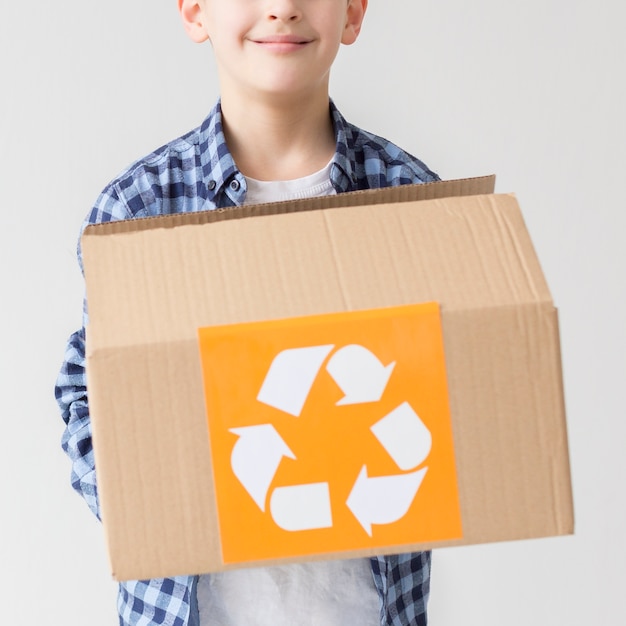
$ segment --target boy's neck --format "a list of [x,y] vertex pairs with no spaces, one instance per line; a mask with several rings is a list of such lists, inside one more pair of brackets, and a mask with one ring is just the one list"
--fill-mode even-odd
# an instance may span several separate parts
[[331,159],[335,150],[335,139],[329,109],[329,99],[327,91],[312,97],[291,100],[264,98],[248,99],[230,98],[223,93],[221,104],[226,142],[237,166],[244,175],[259,180],[289,180],[309,175],[323,168]]

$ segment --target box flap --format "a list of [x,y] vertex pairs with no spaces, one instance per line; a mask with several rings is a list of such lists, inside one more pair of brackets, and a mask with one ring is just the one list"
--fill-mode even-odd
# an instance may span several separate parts
[[[180,224],[172,230],[158,227],[96,237],[97,229],[87,231],[82,243],[90,316],[91,345],[108,347],[194,338],[198,326],[270,319],[336,311],[339,304],[349,310],[375,307],[379,301],[391,306],[434,300],[449,310],[517,305],[526,302],[551,302],[550,294],[514,197],[506,195],[479,196],[289,213],[204,224]],[[277,309],[277,294],[285,296],[281,308]]]

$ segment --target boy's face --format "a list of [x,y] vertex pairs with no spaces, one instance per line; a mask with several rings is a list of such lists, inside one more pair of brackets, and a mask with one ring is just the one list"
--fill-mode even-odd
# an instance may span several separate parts
[[357,39],[368,0],[177,0],[187,33],[196,42],[211,40],[219,72],[222,93],[239,89],[239,95],[305,95],[328,89],[329,71],[341,43],[350,44]]

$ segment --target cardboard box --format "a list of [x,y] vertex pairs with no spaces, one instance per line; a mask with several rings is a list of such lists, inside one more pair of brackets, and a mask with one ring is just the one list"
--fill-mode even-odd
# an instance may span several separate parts
[[[557,314],[514,195],[493,194],[493,176],[371,191],[300,201],[102,224],[86,228],[82,242],[90,321],[87,331],[87,374],[97,471],[104,526],[114,577],[123,580],[208,572],[261,563],[354,556],[559,535],[573,532],[573,514],[561,372]],[[310,553],[292,551],[291,556],[225,557],[213,463],[216,451],[229,461],[242,431],[227,424],[230,449],[218,451],[218,437],[208,435],[207,406],[213,396],[198,337],[199,329],[223,328],[232,335],[233,325],[296,319],[349,313],[377,319],[419,303],[438,303],[435,317],[442,328],[451,455],[447,462],[451,518],[458,514],[459,525],[444,532],[419,497],[428,493],[438,469],[416,469],[421,456],[407,443],[404,463],[385,445],[380,403],[366,398],[357,412],[369,407],[372,447],[378,440],[398,463],[397,476],[424,480],[406,515],[426,519],[422,527],[399,521],[397,535],[384,506],[371,511],[369,520],[332,507],[332,516],[284,532],[304,537]],[[253,519],[252,545],[265,545],[262,528],[280,516],[280,506],[297,492],[280,492],[270,470],[278,471],[266,458],[266,478],[254,493],[243,477],[231,491],[242,491],[242,521]],[[341,517],[350,540],[343,549],[316,541]],[[428,420],[422,429],[406,402],[404,414],[391,413],[430,446]],[[274,425],[290,448],[282,426],[297,423],[300,406],[291,415],[277,410]],[[317,497],[327,497],[318,480],[295,506],[299,511]],[[273,464],[295,469],[299,455],[283,448]],[[329,363],[341,346],[332,344],[313,369],[333,371]],[[226,387],[234,400],[244,394],[237,381]],[[332,393],[327,371],[319,393]],[[432,434],[433,451],[446,436]],[[256,406],[269,411],[261,391]],[[384,546],[367,543],[384,535]],[[430,502],[444,499],[431,489]]]

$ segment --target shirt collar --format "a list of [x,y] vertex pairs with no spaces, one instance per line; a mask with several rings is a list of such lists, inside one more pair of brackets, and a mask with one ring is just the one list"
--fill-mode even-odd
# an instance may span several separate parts
[[357,188],[357,177],[354,168],[354,152],[352,143],[352,135],[348,124],[335,105],[330,99],[330,112],[334,130],[336,143],[335,154],[333,158],[333,164],[331,168],[331,181],[337,193],[351,191]]
[[203,180],[209,199],[217,205],[216,199],[221,196],[227,185],[231,185],[231,191],[239,191],[243,177],[238,170],[226,144],[223,128],[221,103],[219,99],[200,127],[200,159],[203,175]]
[[[225,190],[236,205],[242,203],[245,195],[245,179],[238,169],[228,149],[224,135],[221,103],[219,99],[200,127],[200,159],[203,175],[203,180],[209,199],[216,205],[220,204],[217,200]],[[349,126],[331,99],[329,107],[336,143],[335,155],[333,156],[330,176],[333,186],[338,193],[353,190],[356,186],[356,176],[354,171]]]

